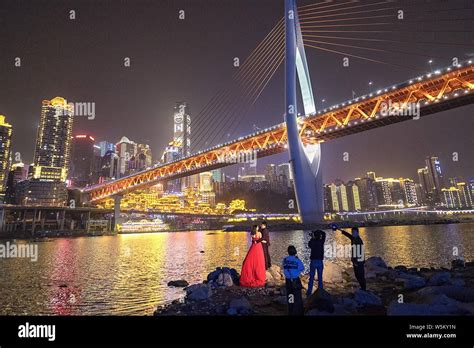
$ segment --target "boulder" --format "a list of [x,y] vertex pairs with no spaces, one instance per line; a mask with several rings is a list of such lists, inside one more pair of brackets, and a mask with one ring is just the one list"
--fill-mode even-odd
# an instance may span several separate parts
[[167,285],[171,287],[183,287],[183,288],[188,286],[190,284],[185,280],[175,280],[173,281],[169,281]]
[[234,284],[231,274],[226,272],[223,272],[219,274],[219,275],[216,282],[218,286],[229,287],[233,286]]
[[332,298],[330,294],[326,291],[324,289],[318,288],[315,293],[312,294],[307,300],[305,306],[305,311],[309,311],[313,309],[317,309],[319,311],[323,311],[331,313],[335,312],[334,311],[334,306]]
[[451,264],[451,268],[453,269],[464,268],[465,266],[465,261],[462,259],[454,259],[456,260],[452,260]]
[[426,287],[417,291],[416,294],[419,297],[427,297],[431,295],[443,294],[449,297],[458,301],[467,303],[474,302],[474,289],[470,288],[466,288],[458,286],[448,285],[444,285],[442,286],[438,286]]
[[232,299],[230,302],[227,312],[228,315],[247,315],[251,313],[252,309],[252,307],[250,303],[245,297],[241,297],[241,298]]
[[366,259],[365,264],[366,268],[382,268],[387,269],[387,265],[384,260],[380,257],[373,256]]
[[407,290],[415,289],[423,287],[426,285],[426,280],[422,277],[412,274],[400,272],[396,281],[400,281],[404,283],[404,288]]
[[185,289],[187,294],[186,298],[190,300],[196,301],[200,301],[208,299],[212,296],[212,291],[211,287],[207,284],[195,284],[190,286]]
[[274,264],[267,270],[267,275],[269,272],[275,282],[282,282],[284,279],[284,275],[280,267]]
[[[219,267],[214,271],[209,273],[207,277],[207,281],[211,283],[213,282],[217,284],[220,275],[223,274],[228,274],[231,278],[233,283],[237,285],[239,284],[239,275],[237,271],[235,269],[227,267]],[[228,276],[222,276],[221,279],[221,284],[224,284],[226,280],[225,278],[228,278]]]
[[451,279],[451,274],[448,272],[437,272],[430,277],[427,283],[428,286],[432,286],[445,285],[450,283]]
[[[325,262],[324,264],[323,277],[324,282],[331,283],[342,283],[343,279],[343,268],[340,266],[332,262]],[[317,275],[314,277],[317,278]]]
[[308,316],[341,316],[348,315],[351,313],[345,309],[342,305],[335,304],[334,306],[334,310],[331,312],[324,311],[316,309],[312,309],[306,312],[305,315]]
[[364,306],[369,305],[378,306],[382,305],[382,302],[380,298],[376,295],[370,292],[359,289],[355,292],[354,299],[360,306]]

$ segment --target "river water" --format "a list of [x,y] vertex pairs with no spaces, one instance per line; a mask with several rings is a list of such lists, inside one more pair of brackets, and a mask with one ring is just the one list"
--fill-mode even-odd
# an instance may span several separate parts
[[[151,315],[157,305],[166,303],[183,295],[183,289],[169,288],[167,284],[169,280],[184,279],[190,283],[201,282],[209,272],[220,266],[235,267],[239,272],[250,242],[249,232],[191,231],[187,232],[138,234],[111,236],[72,238],[60,238],[38,243],[38,260],[34,262],[26,258],[0,258],[0,315]],[[474,260],[474,223],[464,224],[381,227],[361,228],[361,235],[365,244],[365,257],[380,256],[391,266],[402,264],[411,267],[449,266],[452,259],[462,257],[468,260]],[[297,247],[300,257],[307,265],[309,252],[306,246],[309,239],[308,233],[301,231],[271,232],[270,254],[274,263],[279,263],[286,253],[287,246],[292,244]],[[338,232],[328,231],[326,245],[345,245],[350,241]],[[333,260],[338,263],[349,263],[348,258],[340,257]],[[19,240],[15,243],[27,243]],[[6,245],[7,240],[0,243]]]

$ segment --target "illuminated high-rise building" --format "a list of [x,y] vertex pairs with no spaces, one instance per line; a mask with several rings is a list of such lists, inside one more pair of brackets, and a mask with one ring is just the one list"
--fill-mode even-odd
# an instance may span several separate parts
[[212,178],[212,172],[204,172],[199,174],[199,179],[200,177],[199,184],[199,191],[202,192],[206,192],[213,191]]
[[445,188],[441,189],[442,197],[442,201],[443,205],[447,207],[447,208],[456,209],[462,208],[462,203],[461,198],[460,191],[458,188],[454,187],[449,187],[451,188]]
[[374,181],[376,180],[376,176],[375,172],[371,171],[372,172],[367,172],[367,177],[373,180]]
[[470,187],[464,182],[457,182],[456,187],[459,191],[460,199],[462,208],[473,208],[474,206],[473,195],[472,195]]
[[92,183],[94,171],[94,143],[95,139],[89,135],[82,134],[74,136],[73,140],[72,151],[71,172],[69,177],[74,187],[84,187]]
[[375,181],[368,177],[362,178],[356,178],[354,181],[358,188],[361,206],[361,210],[366,211],[373,211],[377,208],[378,204],[377,196],[376,192]]
[[11,153],[11,144],[12,130],[12,126],[5,121],[5,116],[0,114],[0,203],[4,202],[3,201],[5,192],[7,175],[8,175]]
[[359,191],[358,187],[355,183],[354,181],[351,181],[347,183],[346,188],[348,204],[349,211],[361,211],[361,204]]
[[121,177],[130,174],[130,163],[135,157],[137,153],[137,144],[124,136],[120,140],[115,146],[116,152],[119,158],[119,176]]
[[402,190],[404,197],[403,196],[404,203],[408,206],[416,206],[419,204],[418,199],[416,185],[411,179],[400,179],[400,182]]
[[427,203],[430,201],[429,184],[428,174],[428,170],[425,166],[425,168],[421,168],[417,170],[418,178],[420,187],[421,197],[421,203]]
[[180,154],[180,158],[188,156],[191,154],[191,118],[189,112],[189,107],[186,102],[177,102],[174,108],[174,112],[173,119],[174,123],[173,142],[179,149]]
[[98,143],[98,145],[100,148],[100,157],[104,157],[105,155],[108,151],[112,151],[115,152],[115,144],[111,142],[106,141],[102,141]]
[[73,108],[63,97],[56,97],[50,100],[43,100],[40,121],[38,129],[34,157],[34,171],[33,178],[42,181],[56,181],[65,182],[67,178],[70,161],[71,153],[73,118]]
[[442,194],[441,190],[444,186],[442,173],[439,159],[435,156],[430,156],[432,157],[427,157],[425,161],[428,172],[428,192],[432,198],[432,203],[437,204],[441,203]]

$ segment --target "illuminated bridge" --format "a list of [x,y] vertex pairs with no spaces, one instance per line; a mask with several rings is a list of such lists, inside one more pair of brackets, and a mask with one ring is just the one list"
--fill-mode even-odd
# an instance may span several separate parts
[[[379,90],[371,94],[356,98],[310,115],[303,116],[298,118],[300,138],[304,144],[315,144],[403,121],[417,122],[411,116],[382,116],[381,109],[385,103],[419,103],[421,117],[469,104],[474,103],[474,66],[472,60],[460,64],[456,67],[449,67],[416,77],[406,82]],[[123,195],[129,192],[155,185],[159,182],[178,178],[234,164],[224,160],[248,152],[255,152],[259,158],[287,151],[287,135],[285,122],[274,126],[222,144],[170,163],[158,165],[150,169],[116,180],[88,187],[83,190],[86,201],[94,203],[116,195]]]

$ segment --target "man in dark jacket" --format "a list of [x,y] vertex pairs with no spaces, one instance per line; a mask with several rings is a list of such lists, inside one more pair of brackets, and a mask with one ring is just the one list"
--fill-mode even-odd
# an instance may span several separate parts
[[262,234],[262,240],[261,240],[264,253],[265,261],[265,266],[268,270],[271,266],[271,260],[269,252],[270,240],[269,233],[267,229],[267,225],[266,221],[262,221],[260,225],[260,231]]
[[318,276],[318,288],[323,288],[323,271],[324,267],[323,263],[324,255],[324,245],[326,237],[326,233],[321,230],[317,230],[311,233],[311,238],[308,245],[311,250],[310,263],[310,274],[307,292],[307,298],[312,294],[314,279],[316,271]]
[[341,231],[342,234],[351,240],[352,250],[351,260],[352,262],[355,276],[359,283],[362,290],[366,290],[365,268],[364,249],[363,242],[359,234],[359,231],[357,227],[352,227],[351,234],[345,231],[334,226],[333,229]]

